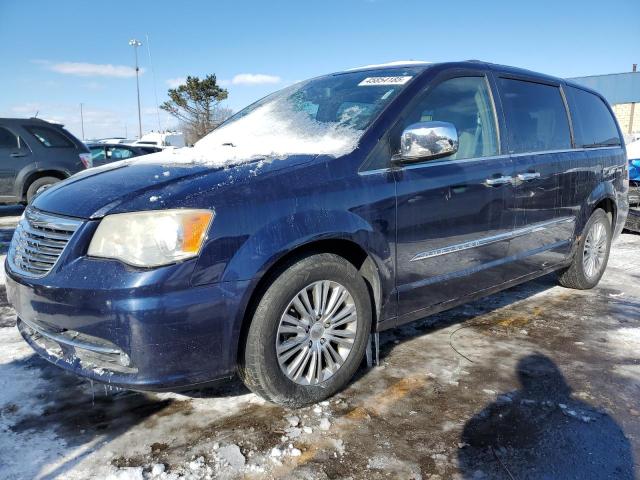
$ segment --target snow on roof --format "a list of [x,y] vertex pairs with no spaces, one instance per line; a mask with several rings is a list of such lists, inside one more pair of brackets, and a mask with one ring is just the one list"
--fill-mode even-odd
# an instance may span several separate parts
[[400,60],[398,61],[394,61],[386,63],[378,64],[374,64],[357,67],[351,68],[345,71],[361,70],[366,69],[381,68],[397,66],[418,65],[425,65],[433,62],[422,61],[416,60]]

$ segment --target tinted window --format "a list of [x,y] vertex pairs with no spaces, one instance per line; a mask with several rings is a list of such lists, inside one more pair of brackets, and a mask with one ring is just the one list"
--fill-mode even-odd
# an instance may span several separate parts
[[74,148],[75,146],[68,138],[61,133],[51,128],[42,126],[27,126],[26,128],[44,147],[65,148]]
[[609,110],[601,98],[586,91],[577,88],[567,87],[568,96],[570,101],[576,146],[580,148],[585,148],[602,146],[617,145],[621,144],[618,131],[614,120]]
[[571,148],[570,130],[565,106],[559,88],[552,86],[517,80],[507,79],[500,79],[501,94],[508,127],[509,148],[512,153],[517,153],[566,149]]
[[18,137],[5,128],[0,127],[0,148],[4,148],[11,149],[19,148],[19,144]]
[[147,154],[151,153],[155,153],[163,150],[159,149],[161,148],[151,147],[138,147],[141,151]]
[[[459,147],[456,154],[446,157],[448,159],[461,159],[497,155],[498,151],[495,117],[486,77],[461,77],[445,81],[426,91],[423,97],[418,99],[417,104],[410,108],[409,113],[402,122],[403,129],[414,123],[433,121],[440,121],[452,123],[456,127],[459,138]],[[399,148],[399,131],[394,140],[393,150],[397,152]]]
[[104,147],[100,146],[96,147],[90,147],[90,151],[94,165],[96,162],[100,162],[105,160],[105,152]]

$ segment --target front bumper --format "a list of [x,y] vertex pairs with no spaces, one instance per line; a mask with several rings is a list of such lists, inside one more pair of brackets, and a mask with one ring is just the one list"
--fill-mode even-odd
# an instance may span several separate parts
[[167,390],[191,387],[233,375],[236,367],[236,354],[243,308],[249,282],[229,282],[193,287],[179,280],[192,270],[193,265],[184,264],[167,267],[158,272],[133,271],[117,262],[93,260],[84,257],[67,266],[65,275],[56,274],[36,280],[19,277],[7,267],[7,295],[18,316],[18,327],[23,337],[39,355],[54,364],[80,375],[119,387],[137,390]]

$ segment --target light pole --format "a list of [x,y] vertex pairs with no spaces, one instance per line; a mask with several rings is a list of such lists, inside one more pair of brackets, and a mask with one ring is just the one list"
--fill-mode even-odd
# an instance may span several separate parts
[[139,72],[138,61],[137,48],[143,44],[136,39],[132,39],[128,42],[130,46],[134,47],[135,61],[136,82],[137,92],[137,99],[139,127],[139,138],[143,137],[142,136],[141,112],[140,103],[139,80]]
[[83,142],[85,139],[84,127],[83,108],[83,103],[80,103],[80,108],[81,124],[82,136]]

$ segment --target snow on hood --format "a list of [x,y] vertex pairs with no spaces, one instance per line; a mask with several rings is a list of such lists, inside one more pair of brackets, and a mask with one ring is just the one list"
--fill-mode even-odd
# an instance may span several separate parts
[[296,154],[309,154],[328,155],[336,157],[346,155],[355,149],[362,132],[338,122],[320,122],[313,119],[304,111],[295,111],[284,98],[261,106],[236,121],[218,128],[198,142],[194,148],[214,157],[252,158],[257,156],[280,157]]
[[355,149],[363,132],[339,122],[320,122],[313,119],[305,111],[295,111],[283,98],[262,105],[240,118],[218,128],[196,143],[193,148],[175,149],[141,157],[137,162],[163,163],[161,162],[203,164],[214,167],[224,167],[244,161],[254,160],[258,158],[272,159],[285,158],[292,155],[326,155],[338,157],[348,154]]

